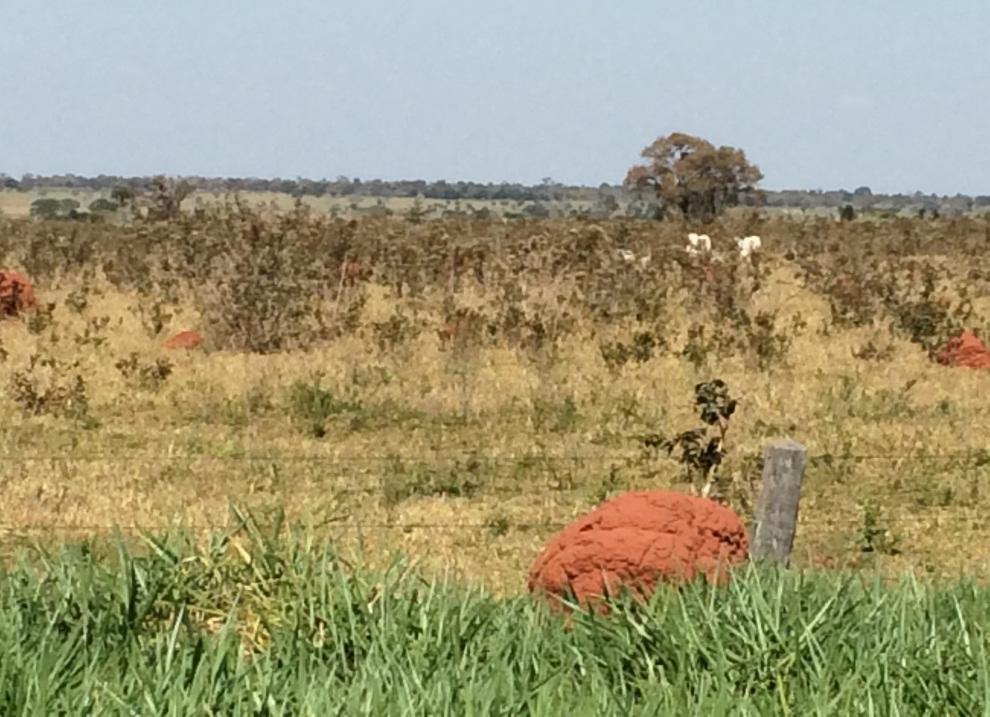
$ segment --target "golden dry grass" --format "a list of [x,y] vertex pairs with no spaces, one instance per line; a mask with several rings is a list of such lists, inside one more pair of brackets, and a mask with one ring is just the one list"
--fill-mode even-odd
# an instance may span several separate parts
[[[691,400],[694,383],[719,376],[741,402],[731,427],[726,473],[734,478],[733,503],[744,513],[751,509],[760,449],[768,439],[789,436],[807,445],[809,454],[795,555],[795,564],[842,567],[876,564],[886,570],[913,569],[935,576],[985,572],[990,554],[990,529],[982,518],[990,507],[990,459],[986,437],[990,373],[946,368],[931,362],[919,347],[877,325],[821,334],[829,314],[827,300],[800,281],[794,262],[768,248],[769,278],[750,300],[750,310],[777,310],[783,324],[799,313],[805,320],[786,359],[762,371],[747,357],[709,358],[698,368],[673,351],[613,371],[603,361],[598,339],[629,327],[582,324],[546,356],[504,347],[480,346],[462,354],[444,349],[434,330],[425,330],[408,343],[382,351],[368,327],[392,314],[401,301],[383,286],[370,286],[358,331],[316,348],[263,355],[198,351],[166,352],[143,329],[136,309],[147,299],[100,279],[88,279],[90,304],[79,314],[66,304],[80,280],[69,275],[40,285],[42,301],[56,304],[53,327],[34,334],[18,321],[0,325],[6,360],[0,364],[0,410],[6,419],[0,432],[0,544],[7,553],[26,540],[79,537],[120,525],[153,528],[179,523],[200,528],[224,525],[231,500],[266,516],[283,507],[288,519],[325,532],[366,563],[383,563],[397,550],[414,558],[427,572],[441,571],[505,594],[524,588],[526,568],[551,532],[612,493],[638,487],[685,489],[680,466],[670,458],[645,458],[634,436],[653,429],[670,434],[697,425]],[[14,371],[23,371],[34,353],[79,362],[96,428],[54,416],[25,417],[7,389]],[[326,435],[315,437],[291,410],[291,386],[318,379],[345,406],[327,420]],[[165,357],[174,370],[156,392],[124,377],[114,363],[134,353],[144,365]],[[865,362],[852,354],[870,340],[893,343],[896,359]],[[92,317],[109,317],[102,346],[76,342]],[[208,335],[189,298],[166,332],[196,327]],[[430,327],[442,325],[441,296],[427,292],[420,305]],[[667,326],[673,346],[682,345],[690,317],[685,312]],[[459,300],[469,306],[473,289],[466,286]],[[982,298],[976,308],[985,318],[990,307]]]

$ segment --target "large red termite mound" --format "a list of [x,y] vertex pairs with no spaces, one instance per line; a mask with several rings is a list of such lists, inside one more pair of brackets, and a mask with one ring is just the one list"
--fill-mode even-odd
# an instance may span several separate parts
[[202,337],[198,332],[191,330],[186,330],[176,334],[164,341],[162,345],[164,349],[192,349],[201,345],[202,341]]
[[942,350],[937,354],[936,359],[939,363],[944,365],[983,369],[990,369],[990,350],[971,330],[966,330],[959,335],[950,339]]
[[26,276],[19,272],[13,271],[0,271],[0,318],[9,317],[15,317],[36,306],[36,300],[31,282]]
[[727,578],[727,568],[747,560],[748,544],[745,528],[732,510],[707,499],[669,491],[641,491],[624,494],[599,506],[552,537],[530,568],[528,584],[530,591],[548,598],[552,606],[561,607],[560,599],[574,599],[586,607],[604,596],[617,594],[622,587],[641,599],[648,597],[659,582],[691,582],[699,573],[712,582]]

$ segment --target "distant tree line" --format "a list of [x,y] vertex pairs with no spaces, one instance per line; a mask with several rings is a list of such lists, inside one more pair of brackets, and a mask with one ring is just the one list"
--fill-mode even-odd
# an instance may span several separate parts
[[[389,181],[342,177],[334,179],[233,178],[187,176],[179,178],[196,191],[219,192],[273,192],[297,196],[333,196],[400,197],[454,200],[462,199],[528,201],[581,200],[595,200],[600,188],[565,186],[548,178],[533,186],[517,183],[494,183],[411,180]],[[128,187],[135,191],[144,190],[155,179],[151,177],[102,175],[87,177],[72,174],[44,176],[25,173],[19,180],[0,173],[0,188],[27,191],[56,188],[107,191],[119,186]],[[602,184],[603,188],[621,194],[621,188]]]
[[[190,191],[225,192],[276,192],[298,197],[312,196],[359,197],[418,197],[435,200],[484,200],[527,202],[594,201],[604,206],[626,204],[638,198],[635,191],[621,185],[602,184],[596,187],[566,185],[548,178],[537,184],[411,180],[389,181],[342,177],[334,179],[233,178],[188,176],[179,179]],[[739,205],[786,209],[853,208],[856,212],[877,211],[925,210],[950,215],[990,208],[990,196],[942,195],[916,193],[891,195],[874,193],[866,186],[852,190],[779,190],[741,191],[737,199]],[[28,173],[17,179],[0,173],[0,189],[27,191],[42,189],[69,189],[142,193],[155,181],[154,177],[101,175],[88,177],[71,174],[45,176]]]

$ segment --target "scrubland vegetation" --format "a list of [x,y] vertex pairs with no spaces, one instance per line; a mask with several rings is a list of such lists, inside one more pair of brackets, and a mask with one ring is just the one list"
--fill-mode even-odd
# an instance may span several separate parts
[[[717,257],[689,255],[684,225],[654,222],[333,220],[299,207],[285,214],[233,203],[171,220],[120,225],[5,220],[0,237],[5,266],[21,268],[36,284],[39,309],[2,327],[3,425],[0,448],[5,467],[5,546],[28,536],[72,534],[110,525],[164,526],[178,520],[202,528],[222,524],[230,499],[315,525],[373,554],[386,545],[483,579],[493,588],[514,591],[526,564],[549,530],[617,490],[678,484],[683,470],[649,439],[693,426],[691,388],[700,381],[721,377],[739,400],[718,493],[745,516],[750,512],[763,441],[786,434],[808,445],[810,456],[796,557],[799,564],[858,565],[867,557],[940,574],[981,566],[988,460],[984,437],[986,373],[947,368],[929,360],[943,342],[966,326],[980,331],[987,324],[987,223],[976,220],[799,223],[741,214],[707,226]],[[206,341],[203,350],[165,351],[160,342],[179,329],[199,329]],[[764,249],[743,261],[731,237],[760,234]],[[616,248],[649,261],[626,261]]]
[[[160,712],[204,704],[217,713],[558,713],[564,708],[759,714],[775,709],[830,714],[855,712],[969,714],[986,699],[984,588],[936,585],[967,573],[979,581],[988,559],[990,373],[940,366],[931,359],[948,338],[969,327],[986,337],[990,316],[990,222],[978,219],[782,220],[741,210],[704,225],[636,220],[426,220],[417,215],[345,221],[306,208],[274,209],[231,200],[157,221],[91,223],[0,219],[0,265],[31,277],[40,307],[0,326],[0,492],[0,548],[9,570],[2,580],[0,702],[48,711]],[[810,450],[793,564],[799,568],[865,569],[887,578],[909,569],[926,582],[886,586],[843,578],[748,573],[723,593],[699,587],[659,597],[645,614],[631,608],[612,623],[579,616],[567,632],[520,597],[526,568],[549,533],[610,495],[632,488],[687,487],[690,476],[659,445],[695,423],[692,387],[718,376],[739,399],[714,495],[750,518],[765,440],[790,435]],[[81,540],[85,547],[13,568],[19,548]],[[166,352],[161,341],[183,328],[202,332],[203,348]],[[691,230],[712,236],[713,254],[692,255],[684,249]],[[384,573],[398,551],[415,563],[403,579]],[[741,259],[734,237],[761,236],[761,250]],[[149,539],[185,526],[190,539],[173,547]],[[113,556],[112,526],[141,557]],[[284,538],[285,524],[305,537]]]

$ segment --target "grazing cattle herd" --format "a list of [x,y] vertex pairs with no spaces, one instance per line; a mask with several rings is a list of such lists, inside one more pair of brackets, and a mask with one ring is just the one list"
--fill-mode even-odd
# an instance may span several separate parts
[[[706,234],[699,234],[692,232],[688,234],[688,243],[684,249],[690,256],[707,257],[717,262],[723,257],[717,252],[713,251],[713,245],[711,237]],[[735,243],[741,259],[748,259],[752,257],[762,249],[762,239],[758,236],[753,235],[742,238],[735,238]],[[651,261],[652,257],[648,254],[639,257],[629,249],[623,248],[617,248],[616,255],[619,259],[628,264],[638,264],[645,268]]]

